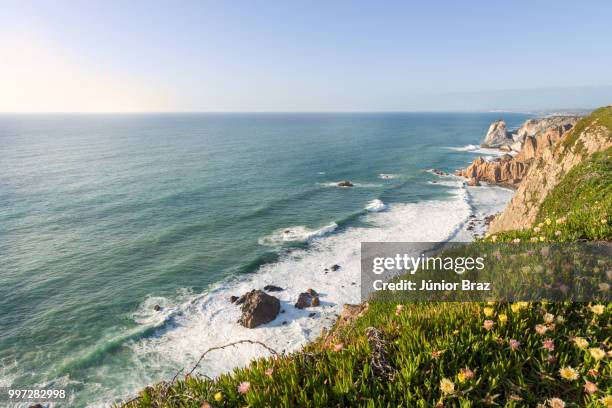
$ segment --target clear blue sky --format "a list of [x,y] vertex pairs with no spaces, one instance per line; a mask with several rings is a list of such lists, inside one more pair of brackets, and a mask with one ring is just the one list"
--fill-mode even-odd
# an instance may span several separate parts
[[0,63],[0,89],[9,89],[0,96],[0,111],[67,111],[79,110],[128,111],[340,111],[455,110],[585,108],[612,102],[612,2],[608,1],[366,1],[42,1],[0,0],[0,49],[9,63]]

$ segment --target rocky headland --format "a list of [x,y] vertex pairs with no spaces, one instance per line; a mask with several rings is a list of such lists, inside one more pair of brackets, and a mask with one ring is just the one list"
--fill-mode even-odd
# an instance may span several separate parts
[[565,135],[569,130],[573,128],[580,118],[573,116],[554,116],[537,119],[529,119],[519,128],[513,131],[508,130],[505,121],[499,120],[491,124],[481,146],[488,148],[495,148],[507,153],[491,161],[481,157],[474,160],[467,168],[457,171],[456,175],[468,178],[468,185],[477,186],[482,182],[516,188],[527,174],[535,158],[551,147]]

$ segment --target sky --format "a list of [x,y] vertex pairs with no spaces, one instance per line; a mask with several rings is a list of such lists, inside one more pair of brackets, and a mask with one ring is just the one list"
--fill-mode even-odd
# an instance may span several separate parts
[[133,1],[0,0],[0,112],[68,112],[319,111],[426,111],[521,110],[590,108],[612,103],[612,2],[608,1],[365,1],[292,1]]

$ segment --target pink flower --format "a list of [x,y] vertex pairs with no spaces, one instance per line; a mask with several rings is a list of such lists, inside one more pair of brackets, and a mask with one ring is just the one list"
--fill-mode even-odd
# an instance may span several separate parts
[[543,341],[543,348],[548,349],[546,350],[553,351],[555,348],[554,341],[550,339],[547,339]]
[[518,341],[514,339],[510,339],[509,342],[510,347],[513,351],[517,350],[520,346],[521,343]]
[[565,402],[559,398],[553,398],[548,401],[551,408],[565,408]]
[[335,352],[339,352],[343,350],[344,346],[344,344],[342,343],[337,343],[339,344],[335,344],[333,349],[334,349]]
[[553,364],[557,362],[557,358],[553,355],[549,355],[547,358],[547,362],[550,364]]
[[251,384],[250,386],[250,382],[246,381],[240,383],[237,389],[240,394],[245,394],[249,391]]
[[265,370],[264,374],[269,377],[272,377],[274,371],[273,368],[269,368]]
[[535,326],[535,330],[537,334],[542,335],[544,335],[548,329],[547,327],[541,324],[539,324]]
[[483,324],[484,329],[489,330],[493,327],[494,323],[492,320],[485,320]]
[[586,379],[584,387],[584,391],[589,394],[593,394],[597,392],[598,390],[598,389],[597,385],[587,380]]

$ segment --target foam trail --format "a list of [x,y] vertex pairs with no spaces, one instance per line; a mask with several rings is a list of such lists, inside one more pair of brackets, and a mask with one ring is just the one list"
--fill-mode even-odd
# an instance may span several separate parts
[[384,202],[378,199],[374,200],[370,201],[367,205],[365,209],[370,212],[380,212],[385,210],[389,207],[387,205],[383,203]]
[[259,239],[258,244],[266,246],[274,246],[289,242],[303,242],[308,241],[314,238],[321,237],[334,231],[339,226],[335,223],[331,223],[314,231],[304,226],[297,226],[280,229],[275,231],[269,235]]
[[496,148],[487,148],[481,147],[477,145],[470,144],[465,146],[459,147],[444,147],[447,149],[456,151],[467,152],[477,154],[482,154],[492,156],[501,156],[510,152],[504,152]]

